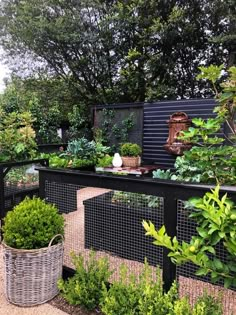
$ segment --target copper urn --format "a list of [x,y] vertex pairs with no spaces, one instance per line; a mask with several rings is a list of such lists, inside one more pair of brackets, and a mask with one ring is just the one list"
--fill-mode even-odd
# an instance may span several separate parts
[[169,135],[167,140],[167,144],[164,145],[164,148],[171,154],[178,155],[182,155],[185,150],[189,150],[191,148],[191,144],[184,141],[178,139],[178,136],[180,136],[182,131],[186,130],[190,127],[191,123],[191,119],[189,119],[187,114],[183,112],[176,112],[170,116],[170,120],[167,121],[169,128]]

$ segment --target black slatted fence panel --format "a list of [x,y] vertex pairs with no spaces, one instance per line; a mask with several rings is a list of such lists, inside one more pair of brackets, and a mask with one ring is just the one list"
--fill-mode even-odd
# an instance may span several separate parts
[[173,113],[178,112],[185,112],[191,119],[197,117],[201,117],[204,119],[211,117],[214,117],[213,110],[216,104],[214,99],[197,99],[195,100],[164,101],[155,103],[144,104],[143,123],[143,160],[148,163],[154,163],[166,167],[173,167],[176,156],[169,154],[163,147],[167,140],[169,131],[167,121]]

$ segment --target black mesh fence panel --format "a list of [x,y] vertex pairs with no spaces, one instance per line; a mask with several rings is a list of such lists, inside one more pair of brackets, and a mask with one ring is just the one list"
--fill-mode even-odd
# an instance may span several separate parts
[[[51,179],[45,181],[45,191],[47,200],[56,204],[59,208],[65,219],[65,249],[64,266],[74,269],[71,260],[70,253],[82,254],[86,260],[91,252],[91,249],[95,251],[97,257],[108,257],[111,269],[115,271],[110,280],[111,282],[118,277],[119,269],[122,264],[126,265],[129,271],[139,274],[143,267],[145,256],[152,268],[154,278],[157,264],[162,268],[164,263],[162,248],[156,246],[152,244],[153,239],[146,236],[142,224],[143,220],[151,221],[155,224],[156,228],[160,228],[164,223],[164,215],[167,205],[168,200],[148,194],[132,193],[116,190],[94,187],[90,187],[59,182],[54,181]],[[224,315],[229,315],[236,314],[236,292],[231,289],[225,289],[220,282],[216,285],[210,284],[210,277],[199,277],[195,275],[196,267],[190,263],[177,268],[177,274],[180,297],[188,296],[191,303],[195,302],[197,298],[205,292],[214,296],[221,296],[224,309]],[[193,220],[189,219],[189,213],[184,207],[184,202],[178,199],[177,206],[177,236],[179,240],[183,240],[189,242],[192,236],[196,234],[196,224]],[[218,257],[223,260],[226,259],[226,255],[221,244],[217,248]],[[165,215],[165,221],[169,217]]]
[[[223,282],[221,281],[214,285],[211,284],[211,280],[210,276],[200,276],[194,275],[198,268],[192,263],[188,263],[177,267],[177,277],[178,275],[180,294],[184,296],[188,295],[192,303],[196,300],[197,297],[205,292],[207,292],[212,295],[222,297],[222,300],[224,308],[224,314],[229,315],[236,314],[236,292],[232,290],[225,289],[223,286]],[[184,209],[184,202],[178,199],[177,208],[177,236],[178,240],[182,240],[186,242],[190,242],[192,236],[197,235],[196,229],[197,225],[193,219],[189,218],[190,210]],[[227,258],[227,254],[224,249],[223,244],[218,244],[215,249],[216,249],[217,257],[221,260],[225,262]],[[209,255],[209,259],[211,258]]]
[[46,197],[45,199],[49,202],[55,204],[59,210],[60,213],[69,213],[77,210],[77,191],[78,191],[80,187],[76,185],[60,183],[46,181],[45,184],[45,193]]
[[38,196],[39,183],[38,182],[38,172],[34,169],[39,165],[35,164],[27,164],[29,165],[11,167],[4,178],[4,205],[6,211],[12,209],[16,205],[22,201],[27,196],[31,197]]
[[[84,187],[73,185],[46,181],[46,200],[58,204],[65,219],[66,228],[65,237],[65,252],[64,265],[68,267],[73,268],[70,255],[72,251],[76,253],[82,253],[86,260],[91,250],[96,251],[97,257],[108,256],[111,268],[115,270],[113,277],[118,276],[119,268],[121,264],[126,264],[129,270],[138,272],[142,269],[145,258],[153,268],[153,277],[155,274],[156,265],[162,265],[162,257],[163,253],[162,248],[156,246],[152,244],[152,238],[145,236],[145,231],[141,224],[143,220],[152,221],[159,229],[163,224],[163,199],[158,197],[141,194],[135,194],[94,187]],[[77,206],[73,207],[75,201]]]

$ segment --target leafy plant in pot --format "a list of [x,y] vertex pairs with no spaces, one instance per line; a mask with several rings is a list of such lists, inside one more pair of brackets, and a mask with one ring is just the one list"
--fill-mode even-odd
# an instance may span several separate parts
[[35,197],[31,199],[27,197],[26,199],[16,206],[13,210],[8,212],[4,220],[3,233],[3,249],[4,265],[5,287],[5,294],[8,301],[14,304],[22,306],[29,306],[41,304],[53,298],[58,293],[57,282],[62,275],[63,251],[64,219],[58,212],[55,206]]
[[121,151],[122,160],[124,168],[125,167],[135,167],[133,168],[140,166],[141,162],[141,160],[140,155],[142,151],[140,146],[138,144],[132,143],[124,143],[121,147],[120,151]]

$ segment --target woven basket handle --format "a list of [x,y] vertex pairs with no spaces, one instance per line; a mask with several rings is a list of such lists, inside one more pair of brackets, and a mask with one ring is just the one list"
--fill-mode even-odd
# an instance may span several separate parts
[[52,247],[51,246],[54,240],[58,237],[59,237],[63,240],[61,241],[64,241],[64,238],[62,234],[55,234],[57,235],[53,236],[49,243],[48,247]]

